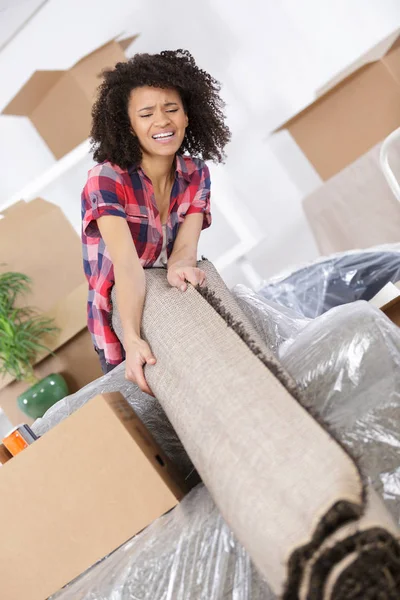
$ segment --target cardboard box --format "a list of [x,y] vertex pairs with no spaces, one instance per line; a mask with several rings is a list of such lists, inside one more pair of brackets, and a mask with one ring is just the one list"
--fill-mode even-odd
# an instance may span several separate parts
[[332,80],[318,92],[316,101],[311,104],[276,130],[287,129],[324,181],[330,178],[382,140],[400,125],[400,39],[398,30],[368,52],[347,69]]
[[4,445],[5,444],[0,444],[0,466],[3,465],[10,460],[11,460],[12,456],[10,452],[8,450]]
[[381,309],[392,322],[398,326],[400,326],[400,293],[399,296],[395,299],[390,302],[383,307]]
[[44,600],[129,539],[157,518],[177,505],[185,491],[167,459],[162,453],[132,409],[119,393],[97,396],[0,468],[0,598],[10,600]]
[[[22,299],[21,304],[35,307],[40,311],[53,318],[60,331],[54,338],[44,339],[44,343],[57,353],[55,357],[43,352],[38,356],[36,373],[40,378],[57,371],[65,375],[71,394],[102,374],[98,358],[93,348],[90,335],[86,328],[87,318],[87,284],[83,271],[80,239],[59,208],[40,198],[28,203],[20,202],[7,209],[0,220],[0,253],[2,265],[1,270],[22,272],[32,278],[32,293]],[[22,382],[13,382],[12,377],[2,377],[0,381],[0,405],[12,423],[16,425],[22,422],[32,423],[31,419],[19,411],[15,398],[29,386]]]
[[81,243],[79,237],[67,220],[59,207],[41,198],[28,202],[20,201],[1,213],[0,226],[0,251],[2,270],[22,272],[33,279],[32,292],[23,301],[43,312],[48,312],[60,301],[86,281],[83,270]]
[[370,303],[382,310],[391,321],[400,327],[400,281],[394,284],[389,282],[370,300]]
[[[378,144],[304,198],[302,203],[305,214],[320,252],[324,256],[353,249],[368,248],[388,243],[395,243],[399,242],[400,220],[400,205],[389,187],[380,165],[379,157],[381,144]],[[390,163],[394,171],[400,173],[400,140],[391,147]]]
[[4,109],[1,114],[28,117],[57,159],[62,157],[86,139],[89,135],[91,123],[91,110],[96,90],[100,82],[101,70],[114,67],[116,63],[126,61],[125,51],[137,36],[132,36],[119,41],[113,39],[84,57],[68,70],[50,71],[40,70],[35,72]]

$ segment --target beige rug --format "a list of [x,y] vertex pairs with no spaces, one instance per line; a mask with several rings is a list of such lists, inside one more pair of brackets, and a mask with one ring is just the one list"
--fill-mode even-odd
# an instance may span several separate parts
[[[207,273],[207,289],[197,290],[191,287],[184,293],[170,287],[163,269],[148,269],[146,302],[143,318],[143,332],[157,358],[157,365],[146,369],[146,377],[222,514],[276,594],[287,600],[363,600],[400,598],[400,553],[397,530],[382,503],[375,497],[369,502],[357,465],[327,431],[305,410],[295,385],[260,339],[209,261],[202,261],[201,266]],[[113,326],[121,338],[121,330],[115,303]]]

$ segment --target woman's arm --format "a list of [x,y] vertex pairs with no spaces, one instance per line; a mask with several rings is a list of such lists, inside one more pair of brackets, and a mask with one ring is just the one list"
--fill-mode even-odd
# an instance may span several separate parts
[[115,284],[118,306],[123,332],[123,343],[126,354],[126,378],[136,383],[144,392],[152,394],[144,376],[143,369],[144,364],[155,364],[156,360],[146,342],[141,339],[140,331],[145,295],[145,274],[141,264],[126,220],[116,216],[104,216],[97,219],[98,228],[105,243],[114,267]]
[[176,287],[182,291],[187,289],[186,279],[193,285],[203,285],[205,278],[205,273],[201,270],[197,268],[197,251],[198,243],[203,224],[203,213],[194,213],[186,216],[182,224],[179,229],[177,237],[174,243],[173,251],[168,261],[168,281],[172,287]]

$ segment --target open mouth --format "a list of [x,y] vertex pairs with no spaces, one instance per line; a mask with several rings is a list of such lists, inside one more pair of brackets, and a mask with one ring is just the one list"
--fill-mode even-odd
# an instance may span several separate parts
[[169,132],[158,133],[160,134],[154,134],[152,137],[155,141],[165,143],[169,142],[175,135],[175,133],[171,131],[167,131]]

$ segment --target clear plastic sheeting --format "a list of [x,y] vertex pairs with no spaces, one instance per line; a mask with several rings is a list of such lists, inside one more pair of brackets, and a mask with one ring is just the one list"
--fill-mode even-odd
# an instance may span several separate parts
[[383,497],[396,520],[400,524],[400,328],[394,324],[378,309],[363,301],[334,308],[311,322],[302,330],[291,344],[281,346],[280,360],[304,391],[307,404],[319,414],[356,458],[364,473],[368,475],[373,486]]
[[342,253],[316,262],[265,283],[258,293],[265,299],[286,307],[307,318],[315,318],[333,307],[358,300],[370,300],[388,281],[395,282],[400,281],[400,244],[382,247],[381,249]]
[[300,332],[311,320],[300,316],[292,310],[264,298],[243,285],[237,285],[234,289],[233,293],[240,307],[252,323],[257,332],[277,357],[282,350],[283,346],[289,345],[297,336]]
[[53,596],[51,600],[238,600],[273,600],[274,596],[267,585],[258,575],[247,554],[236,540],[217,510],[205,487],[201,484],[189,493],[176,509],[159,519],[107,558],[88,571],[80,578]]
[[[317,263],[294,273],[264,286],[259,294],[238,285],[233,292],[241,307],[302,389],[309,407],[323,419],[358,460],[364,472],[400,525],[400,330],[382,312],[359,299],[371,297],[387,282],[400,280],[400,251],[349,253]],[[54,596],[55,600],[275,600],[267,584],[261,580],[246,553],[225,524],[204,486],[200,484],[174,509]],[[124,380],[122,366],[54,407],[33,427],[37,433],[42,433],[64,418],[95,393],[119,389],[131,403],[168,455],[187,473],[193,467],[157,402]]]
[[369,300],[387,283],[400,281],[400,244],[364,251],[343,253],[314,263],[266,283],[257,294],[241,286],[236,286],[234,293],[241,305],[260,332],[264,330],[275,353],[303,391],[309,407],[317,412],[353,454],[377,491],[382,495],[396,520],[400,525],[400,329],[379,310],[362,300]]

